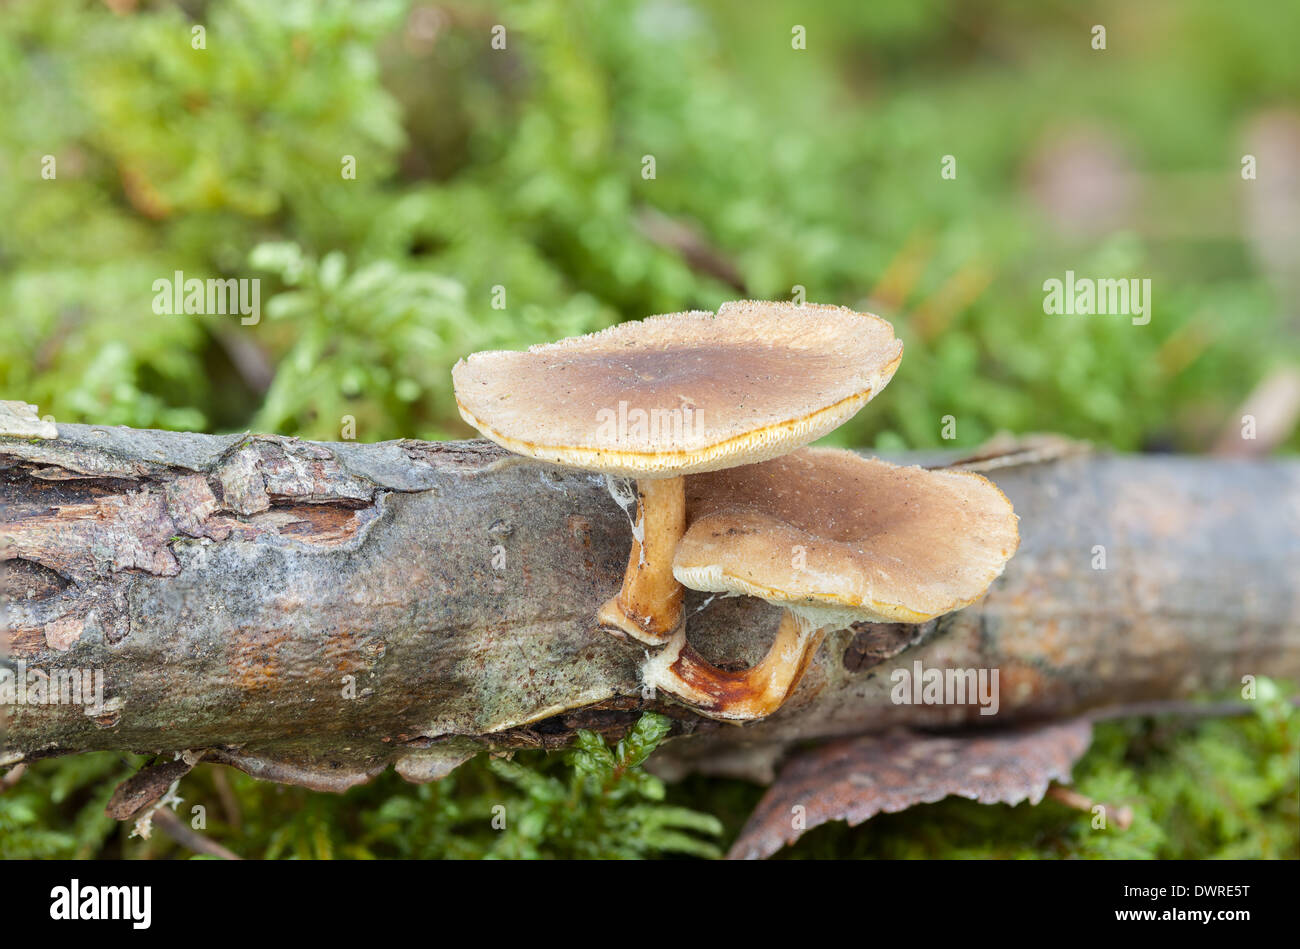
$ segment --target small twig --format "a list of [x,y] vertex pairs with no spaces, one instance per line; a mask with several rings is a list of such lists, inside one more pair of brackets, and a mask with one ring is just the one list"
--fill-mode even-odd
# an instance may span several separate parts
[[152,815],[153,820],[172,840],[191,851],[216,857],[226,860],[243,860],[238,855],[216,842],[185,825],[173,811],[166,807],[160,807]]
[[275,367],[263,349],[249,339],[248,335],[228,330],[214,332],[214,336],[230,360],[240,378],[251,391],[259,395],[265,395],[274,379]]
[[227,824],[233,828],[238,829],[242,826],[242,812],[238,800],[231,787],[225,769],[221,767],[211,767],[210,771],[214,788],[221,803],[222,809],[225,814]]
[[26,763],[19,763],[13,767],[0,778],[0,793],[4,792],[17,784],[23,775],[27,767]]
[[1093,448],[1089,443],[1053,434],[1034,434],[1015,436],[1000,432],[971,454],[948,463],[925,466],[931,470],[961,470],[981,472],[1026,465],[1049,463],[1073,456],[1089,453]]
[[994,272],[986,263],[977,260],[964,265],[937,290],[914,307],[911,316],[911,324],[923,340],[931,340],[942,334],[951,323],[954,317],[972,304],[984,291],[994,278]]
[[724,283],[743,296],[746,292],[743,278],[730,259],[710,243],[697,227],[685,221],[671,217],[650,206],[639,209],[635,219],[636,227],[650,242],[675,252],[681,256],[689,268]]
[[[1300,420],[1300,372],[1294,367],[1287,366],[1277,369],[1260,382],[1224,427],[1214,447],[1214,454],[1229,457],[1265,457],[1288,439]],[[1244,421],[1249,416],[1251,429],[1247,438]]]
[[[1208,718],[1241,716],[1251,714],[1254,710],[1253,703],[1242,701],[1228,701],[1209,703],[1190,700],[1158,700],[1154,701],[1104,707],[1085,714],[1094,722],[1124,718],[1149,717],[1165,715],[1187,718]],[[1294,696],[1288,701],[1300,708],[1300,696]]]
[[[1088,813],[1092,812],[1098,802],[1074,790],[1054,783],[1046,792],[1046,796],[1051,798],[1073,809]],[[1133,819],[1133,811],[1129,806],[1114,807],[1108,804],[1101,804],[1107,814],[1113,814],[1115,826],[1120,830],[1126,830],[1131,826]]]
[[880,278],[868,295],[868,306],[888,313],[900,309],[934,258],[934,241],[932,237],[920,232],[913,232],[885,268]]

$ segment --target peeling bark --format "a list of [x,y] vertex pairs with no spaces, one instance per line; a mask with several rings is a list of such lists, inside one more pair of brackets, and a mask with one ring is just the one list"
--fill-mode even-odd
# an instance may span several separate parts
[[[618,589],[631,540],[629,525],[599,476],[525,461],[486,443],[312,443],[274,436],[219,436],[60,424],[56,440],[0,437],[0,578],[4,585],[9,677],[102,678],[103,704],[8,704],[0,763],[99,749],[199,753],[269,779],[340,791],[393,765],[410,780],[432,780],[483,748],[561,747],[578,727],[619,734],[647,707],[672,715],[678,736],[656,759],[667,775],[693,769],[766,776],[782,749],[799,740],[885,730],[996,725],[1067,716],[1113,704],[1174,698],[1236,683],[1245,674],[1300,678],[1300,618],[1294,584],[1300,569],[1300,462],[1085,456],[991,471],[1021,516],[1022,547],[986,598],[968,609],[922,626],[867,625],[830,634],[792,699],[771,719],[743,727],[708,722],[663,697],[643,696],[638,676],[645,648],[597,632],[594,613]],[[758,660],[773,637],[781,612],[756,600],[687,600],[691,642],[716,665],[742,669]],[[923,666],[998,669],[1000,710],[987,717],[974,705],[906,705],[891,701],[892,671]],[[1092,569],[1097,545],[1105,547],[1106,570]]]

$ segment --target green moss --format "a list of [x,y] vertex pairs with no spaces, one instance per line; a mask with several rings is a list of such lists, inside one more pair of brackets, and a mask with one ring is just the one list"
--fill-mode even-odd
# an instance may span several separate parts
[[[267,784],[232,771],[201,765],[181,782],[179,816],[193,822],[202,807],[205,834],[244,856],[274,858],[624,858],[681,855],[713,858],[738,832],[763,790],[742,782],[694,778],[667,788],[639,766],[668,729],[663,717],[646,714],[628,738],[612,749],[593,733],[581,733],[577,746],[565,753],[475,759],[441,782],[413,787],[389,771],[371,784],[338,796]],[[1079,812],[1049,798],[1038,805],[987,806],[956,798],[874,818],[854,829],[838,822],[814,829],[780,858],[1300,858],[1300,713],[1278,686],[1261,679],[1261,695],[1251,715],[1208,720],[1140,719],[1100,724],[1092,747],[1075,769],[1074,789],[1108,808],[1105,828],[1097,827],[1093,812]],[[100,754],[35,763],[15,787],[0,795],[0,857],[63,856],[186,856],[159,831],[148,842],[128,838],[129,828],[106,819],[101,811],[114,786],[145,761]],[[240,813],[226,812],[219,783],[227,784]],[[1121,830],[1115,816],[1121,807],[1132,811],[1131,825]]]
[[[813,49],[789,50],[790,9],[756,12],[725,1],[678,9],[668,4],[455,3],[433,41],[423,37],[405,2],[299,5],[216,0],[198,8],[209,48],[192,50],[187,14],[164,3],[118,18],[103,4],[17,0],[0,25],[1,275],[0,386],[66,421],[339,437],[343,416],[353,416],[359,440],[468,434],[454,410],[446,368],[475,347],[520,347],[658,312],[715,305],[738,291],[648,234],[648,210],[678,219],[733,268],[751,296],[788,298],[797,284],[814,300],[874,306],[898,325],[909,353],[887,397],[834,435],[842,445],[938,446],[942,416],[956,415],[958,444],[973,446],[997,430],[1056,430],[1126,449],[1152,443],[1204,448],[1267,368],[1300,357],[1300,341],[1286,332],[1275,284],[1243,234],[1218,227],[1244,183],[1190,201],[1159,189],[1168,170],[1229,182],[1239,156],[1206,144],[1234,141],[1256,104],[1295,95],[1295,73],[1274,37],[1300,31],[1294,4],[1273,5],[1267,35],[1211,0],[1186,3],[1140,50],[1121,42],[1105,54],[1110,83],[1077,81],[1094,62],[1073,17],[1033,15],[1011,1],[986,6],[981,35],[1028,35],[1015,69],[989,68],[977,37],[949,28],[965,14],[950,0],[908,25],[845,0],[805,12]],[[1069,129],[1092,127],[1160,192],[1159,221],[1092,239],[1052,231],[1025,186]],[[1150,276],[1156,293],[1152,323],[1044,316],[1041,283],[1065,272]],[[277,317],[246,328],[236,318],[155,315],[151,282],[179,271],[193,278],[262,276]],[[251,341],[277,371],[269,393],[241,361],[238,345]],[[485,37],[493,22],[508,25],[508,49],[493,52]],[[957,179],[939,177],[941,156],[958,155]],[[58,159],[58,179],[40,179],[42,155]],[[655,178],[642,178],[643,156],[656,158]],[[356,158],[356,177],[343,177],[343,156]]]
[[[258,782],[244,775],[201,765],[180,783],[178,814],[239,854],[269,859],[398,858],[634,858],[662,855],[718,856],[722,825],[715,817],[667,801],[663,783],[640,767],[668,731],[669,721],[660,715],[645,714],[625,739],[612,749],[595,733],[579,732],[576,747],[562,754],[522,753],[512,760],[485,757],[469,763],[441,782],[412,787],[390,771],[370,785],[336,796]],[[146,760],[125,761],[111,754],[91,754],[65,760],[36,762],[15,787],[0,796],[0,858],[123,856],[132,857],[185,856],[157,829],[149,841],[129,838],[130,827],[105,818],[103,808],[116,785]]]

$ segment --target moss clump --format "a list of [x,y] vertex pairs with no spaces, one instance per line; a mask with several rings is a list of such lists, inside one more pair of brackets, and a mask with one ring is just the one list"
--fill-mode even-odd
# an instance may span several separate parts
[[[521,753],[511,760],[480,757],[438,783],[412,787],[390,772],[368,785],[338,796],[261,783],[231,770],[202,765],[181,782],[179,816],[193,823],[201,806],[207,835],[243,856],[273,858],[617,858],[683,855],[711,858],[739,831],[763,790],[747,783],[694,778],[668,788],[640,766],[668,729],[662,716],[648,715],[613,749],[594,733],[580,733],[576,746],[563,754]],[[954,798],[891,815],[880,815],[854,829],[835,823],[814,829],[780,858],[1300,858],[1300,713],[1276,684],[1263,679],[1252,715],[1200,721],[1151,718],[1101,724],[1092,747],[1075,769],[1075,790],[1109,807],[1106,828],[1095,828],[1094,817],[1049,799],[1037,806],[986,806]],[[129,828],[106,819],[101,812],[114,786],[146,760],[99,754],[35,763],[15,786],[0,795],[0,857],[182,857],[188,855],[157,830],[150,841],[128,838]],[[1119,830],[1113,814],[1122,807],[1132,810],[1132,826]]]
[[[640,767],[671,727],[665,717],[649,713],[612,749],[595,733],[579,731],[574,748],[560,754],[521,753],[512,760],[482,756],[438,783],[412,786],[389,772],[371,784],[337,796],[259,782],[237,772],[202,765],[180,782],[178,815],[242,856],[267,858],[634,858],[676,854],[709,858],[718,856],[722,824],[710,815],[667,802],[664,784]],[[102,812],[115,785],[143,765],[147,759],[102,753],[35,763],[15,786],[0,795],[0,858],[49,857],[153,857],[188,856],[157,829],[148,841],[130,837],[130,826],[107,819]]]

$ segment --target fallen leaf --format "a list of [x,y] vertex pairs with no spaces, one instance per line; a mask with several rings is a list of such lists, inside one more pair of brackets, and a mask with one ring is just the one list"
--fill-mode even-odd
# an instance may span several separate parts
[[967,736],[938,736],[902,731],[837,741],[801,754],[787,763],[752,815],[729,852],[728,859],[763,859],[796,840],[806,831],[832,820],[844,820],[853,827],[881,812],[891,813],[954,795],[987,803],[1040,802],[1052,780],[1068,782],[1071,768],[1091,743],[1091,723],[1083,718],[1031,728]]
[[115,820],[123,821],[135,818],[153,807],[166,796],[173,783],[188,773],[194,766],[194,762],[179,758],[174,760],[146,767],[118,786],[114,792],[105,808],[106,815]]

